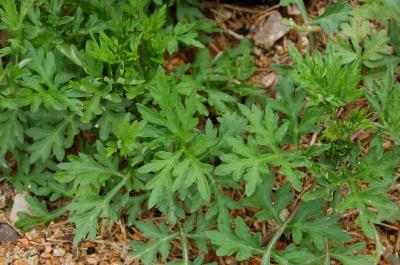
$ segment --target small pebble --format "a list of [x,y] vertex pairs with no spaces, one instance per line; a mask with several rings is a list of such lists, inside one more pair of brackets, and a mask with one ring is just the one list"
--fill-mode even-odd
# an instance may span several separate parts
[[57,257],[61,257],[65,255],[66,251],[62,248],[58,248],[57,246],[57,248],[53,250],[53,256]]
[[42,252],[40,256],[45,259],[50,259],[52,257],[51,253],[43,252],[43,254]]
[[52,246],[50,245],[46,245],[44,252],[49,253],[52,251]]
[[33,248],[28,250],[24,253],[23,254],[23,259],[26,260],[30,258],[28,257],[38,256],[38,251],[35,249]]
[[271,86],[276,82],[277,76],[275,73],[269,73],[269,74],[263,77],[261,81],[261,84],[265,87],[267,88]]
[[29,265],[38,265],[39,263],[39,256],[37,255],[33,256],[32,256],[28,258],[27,263]]
[[96,258],[92,257],[89,257],[86,259],[87,263],[87,264],[92,265],[97,265],[98,264],[98,260]]
[[66,255],[65,260],[62,264],[63,265],[75,265],[76,263],[74,262],[73,255],[69,253],[69,254]]
[[30,247],[30,243],[28,239],[27,238],[23,238],[19,240],[21,244],[22,247],[26,249],[28,249]]

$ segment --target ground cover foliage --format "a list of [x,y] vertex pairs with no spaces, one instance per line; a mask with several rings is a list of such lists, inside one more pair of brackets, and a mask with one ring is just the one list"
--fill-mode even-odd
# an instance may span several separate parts
[[[305,20],[303,26],[287,20],[293,30],[309,31],[310,38],[316,38],[315,28],[322,29],[329,39],[325,52],[312,50],[303,56],[293,45],[288,48],[294,64],[273,66],[280,76],[275,88],[276,96],[272,97],[263,89],[246,81],[255,73],[251,42],[245,39],[240,44],[213,57],[207,48],[212,33],[219,31],[216,24],[205,19],[195,1],[130,0],[113,2],[102,0],[78,1],[24,1],[0,0],[0,27],[7,37],[0,51],[3,63],[0,69],[0,162],[1,176],[11,182],[19,192],[27,191],[32,214],[22,214],[16,226],[28,230],[40,223],[47,223],[64,214],[76,225],[74,244],[96,238],[99,223],[124,218],[127,224],[140,231],[143,241],[131,241],[132,256],[144,263],[203,264],[211,250],[219,256],[234,255],[239,262],[258,256],[263,264],[377,264],[381,254],[377,224],[400,220],[399,205],[389,199],[388,192],[399,176],[396,170],[400,165],[400,86],[396,78],[400,56],[400,2],[395,0],[361,2],[361,6],[353,7],[344,0],[329,4],[322,16],[310,19],[301,0],[282,0],[280,5],[296,4]],[[356,222],[366,237],[377,241],[375,255],[358,254],[366,243],[353,241],[340,223],[340,215],[349,211],[358,211]],[[190,51],[194,60],[169,72],[164,67],[166,54],[173,54],[180,51]],[[256,220],[268,223],[272,238],[265,239],[246,217],[237,213],[246,209],[257,210]],[[180,258],[169,258],[173,240],[177,242],[181,250]],[[148,214],[166,217],[153,221],[143,221],[141,217]],[[47,208],[47,202],[62,201],[59,208]],[[319,136],[313,144],[304,144],[304,138]],[[285,248],[275,248],[278,240],[285,242]]]

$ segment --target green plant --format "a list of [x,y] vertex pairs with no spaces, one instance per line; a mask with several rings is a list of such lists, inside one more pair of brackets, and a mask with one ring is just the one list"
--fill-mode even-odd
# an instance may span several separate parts
[[393,67],[390,67],[385,75],[381,81],[375,82],[372,88],[368,91],[367,97],[375,113],[379,119],[379,122],[384,130],[388,133],[393,140],[398,143],[400,139],[399,131],[400,121],[400,115],[398,110],[400,109],[400,86],[394,79]]
[[322,136],[332,142],[340,140],[349,141],[351,140],[351,136],[358,130],[363,129],[368,129],[374,127],[374,125],[368,118],[365,110],[361,109],[354,109],[343,119],[339,120],[327,121],[325,130],[323,132]]
[[[400,165],[399,135],[400,87],[395,78],[397,65],[386,67],[385,62],[396,63],[399,48],[398,21],[384,19],[378,8],[372,17],[363,12],[379,5],[372,1],[355,8],[343,1],[329,5],[319,19],[309,20],[303,1],[282,1],[283,6],[295,2],[299,7],[307,27],[322,27],[331,38],[325,52],[308,53],[304,56],[293,46],[288,47],[294,65],[274,67],[281,75],[272,98],[262,89],[247,81],[255,72],[251,41],[244,39],[235,47],[226,49],[214,58],[205,47],[210,39],[207,34],[217,31],[214,23],[203,20],[196,1],[146,1],[138,0],[116,1],[32,1],[0,0],[1,29],[8,33],[0,53],[3,63],[0,69],[0,175],[6,177],[18,190],[27,192],[32,214],[21,213],[17,226],[25,230],[65,215],[76,227],[73,244],[95,239],[100,222],[106,224],[121,218],[141,232],[142,239],[130,241],[132,259],[148,264],[203,264],[212,248],[220,256],[234,256],[239,261],[258,256],[263,264],[377,264],[381,254],[377,225],[400,220],[400,208],[387,194],[398,177],[396,170]],[[365,235],[376,242],[375,255],[361,255],[365,242],[355,242],[341,223],[341,214],[350,212]],[[195,55],[178,66],[166,67],[178,52]],[[376,78],[370,70],[386,71],[385,76]],[[369,20],[375,18],[383,23],[378,29]],[[369,132],[363,140],[352,136]],[[46,203],[59,200],[62,207]],[[177,14],[172,14],[171,5],[176,6]],[[162,219],[142,220],[162,215]],[[396,6],[397,1],[384,1]]]
[[358,17],[352,17],[349,22],[342,25],[342,28],[335,41],[335,49],[339,56],[343,59],[344,63],[348,63],[358,59],[364,65],[369,68],[377,67],[388,62],[390,58],[390,48],[388,44],[389,38],[387,30],[376,30],[368,20],[364,20]]
[[336,109],[356,100],[365,92],[361,89],[358,89],[358,85],[361,79],[360,67],[358,62],[354,62],[349,65],[345,65],[339,57],[333,50],[332,46],[328,44],[327,53],[324,55],[317,51],[312,57],[309,53],[304,58],[295,47],[289,45],[289,52],[295,64],[280,71],[291,77],[296,85],[300,88],[305,90],[310,98],[309,104],[312,106],[317,106],[325,108],[328,113],[334,113]]

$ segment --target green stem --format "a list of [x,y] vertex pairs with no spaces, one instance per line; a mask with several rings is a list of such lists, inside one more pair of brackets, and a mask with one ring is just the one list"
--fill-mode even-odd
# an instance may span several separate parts
[[198,234],[194,233],[196,234],[190,234],[186,235],[187,238],[196,239],[206,239],[208,238],[204,235],[202,234]]
[[323,264],[330,264],[330,256],[329,243],[327,238],[325,238],[326,253],[325,256],[325,263]]
[[284,232],[287,226],[296,214],[301,204],[301,201],[294,209],[291,214],[287,219],[279,228],[275,233],[273,237],[268,244],[265,251],[263,256],[262,259],[261,265],[270,265],[270,263],[272,251],[275,245]]
[[292,119],[292,123],[293,125],[292,127],[293,131],[292,140],[295,145],[298,150],[300,146],[299,145],[300,140],[299,139],[299,129],[297,124],[296,124],[294,119]]
[[130,178],[130,174],[129,173],[125,175],[123,175],[123,179],[107,194],[104,200],[104,202],[108,204],[118,192],[126,183],[129,178]]
[[[310,34],[315,33],[323,31],[322,30],[320,26],[308,25],[298,25],[294,27],[294,30],[298,32],[305,32]],[[311,43],[311,40],[310,41]]]
[[188,265],[190,264],[189,255],[188,256],[187,239],[186,234],[184,232],[180,223],[178,221],[178,223],[180,230],[181,239],[182,245],[182,254],[183,264]]
[[219,148],[221,144],[221,142],[218,143],[212,147],[200,156],[199,159],[200,161],[204,159],[210,154]]

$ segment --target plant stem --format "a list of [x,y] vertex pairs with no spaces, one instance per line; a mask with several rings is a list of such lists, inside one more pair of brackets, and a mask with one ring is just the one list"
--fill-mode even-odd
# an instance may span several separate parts
[[289,217],[287,219],[279,228],[275,233],[273,237],[268,244],[266,248],[266,250],[262,258],[261,265],[270,265],[270,260],[272,251],[275,245],[284,232],[287,226],[296,214],[301,204],[301,202],[299,202],[293,210]]
[[323,31],[322,30],[320,26],[306,25],[299,26],[299,25],[294,28],[295,30],[296,31],[301,32],[305,32],[310,34],[315,33]]
[[180,231],[180,234],[182,246],[182,254],[183,264],[188,265],[190,264],[188,252],[187,241],[187,237],[183,230],[183,229],[180,223],[178,222],[179,227]]

